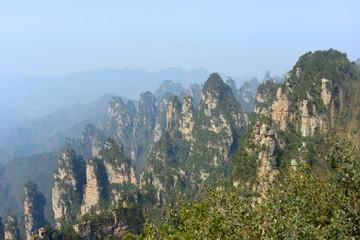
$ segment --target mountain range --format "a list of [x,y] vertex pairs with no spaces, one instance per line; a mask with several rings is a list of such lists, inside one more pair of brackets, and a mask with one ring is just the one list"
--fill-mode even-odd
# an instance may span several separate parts
[[[237,89],[235,81],[230,78],[223,79],[220,74],[211,73],[203,84],[193,84],[186,87],[172,81],[164,81],[154,93],[147,91],[141,93],[139,102],[112,95],[108,100],[106,121],[100,127],[90,123],[85,125],[80,138],[67,138],[62,148],[55,152],[14,159],[0,168],[0,189],[2,193],[0,200],[2,217],[12,212],[18,216],[18,220],[10,216],[5,222],[5,233],[17,235],[16,221],[20,228],[20,236],[29,238],[37,234],[37,230],[47,221],[53,226],[40,229],[38,239],[95,239],[109,237],[120,239],[133,235],[141,239],[145,213],[152,225],[144,225],[148,232],[158,227],[171,236],[171,231],[186,231],[174,205],[187,210],[191,205],[185,201],[202,203],[193,205],[194,211],[201,212],[208,207],[206,202],[201,202],[204,198],[217,199],[221,191],[212,192],[206,189],[227,190],[231,196],[239,196],[239,202],[250,203],[245,210],[239,210],[238,215],[267,202],[274,185],[281,184],[281,174],[291,169],[295,171],[305,164],[312,173],[326,177],[336,174],[332,163],[328,163],[324,157],[329,151],[326,139],[335,134],[359,142],[360,136],[360,68],[343,53],[330,49],[326,51],[309,52],[302,55],[284,79],[273,77],[267,72],[263,83],[259,84],[257,79],[250,79]],[[162,218],[162,211],[169,208],[170,219],[164,219],[175,227],[170,231]],[[316,231],[326,230],[325,226],[332,226],[332,221],[324,221],[313,226]],[[24,172],[20,181],[15,178],[17,172]],[[209,210],[217,211],[230,209],[220,209],[211,205]],[[205,216],[195,220],[201,224]],[[182,212],[182,219],[186,219],[187,212]],[[33,176],[26,170],[31,167]],[[17,200],[10,201],[9,195]],[[296,209],[299,214],[304,209]],[[213,218],[209,225],[215,224]],[[216,221],[223,222],[215,216]]]

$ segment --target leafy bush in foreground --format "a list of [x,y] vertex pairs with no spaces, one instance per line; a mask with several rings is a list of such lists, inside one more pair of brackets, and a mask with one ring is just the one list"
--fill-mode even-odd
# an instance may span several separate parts
[[360,170],[359,149],[350,141],[340,143],[332,139],[328,141],[331,148],[329,153],[326,157],[334,171],[333,177],[318,176],[312,172],[309,166],[303,165],[296,170],[289,169],[286,173],[280,173],[272,184],[273,188],[265,193],[261,203],[254,201],[250,202],[234,193],[220,189],[215,191],[206,186],[206,199],[200,203],[190,203],[183,200],[179,201],[176,208],[169,209],[166,213],[162,229],[155,229],[154,225],[148,223],[145,229],[147,234],[146,239],[334,239],[358,239],[360,235]]

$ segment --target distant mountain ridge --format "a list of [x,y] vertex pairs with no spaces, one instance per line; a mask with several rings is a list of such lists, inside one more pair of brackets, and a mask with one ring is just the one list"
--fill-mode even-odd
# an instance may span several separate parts
[[54,112],[43,117],[32,120],[20,127],[14,129],[4,136],[0,138],[0,163],[4,163],[16,156],[24,156],[36,153],[51,152],[59,149],[63,144],[67,137],[78,138],[81,136],[82,131],[87,123],[91,123],[99,127],[105,124],[107,120],[107,106],[113,94],[104,94],[102,97],[88,104],[81,104],[79,103],[58,109]]

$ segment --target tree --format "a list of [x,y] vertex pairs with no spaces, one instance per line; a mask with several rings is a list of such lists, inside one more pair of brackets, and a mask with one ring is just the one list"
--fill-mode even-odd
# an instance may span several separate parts
[[161,229],[156,229],[151,223],[147,223],[145,229],[147,235],[146,239],[277,239],[330,239],[334,238],[343,239],[358,239],[360,235],[360,164],[358,147],[351,141],[339,142],[332,138],[329,142],[330,150],[326,158],[333,169],[333,177],[317,176],[308,165],[302,164],[297,170],[289,169],[279,174],[274,182],[271,182],[272,188],[266,191],[262,202],[248,201],[244,198],[232,192],[228,192],[223,187],[216,190],[206,187],[206,199],[200,203],[189,203],[184,200],[178,201],[176,208],[169,208],[165,214],[163,225]]

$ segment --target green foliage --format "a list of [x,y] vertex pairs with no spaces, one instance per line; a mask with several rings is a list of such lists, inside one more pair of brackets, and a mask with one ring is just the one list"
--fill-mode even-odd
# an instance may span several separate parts
[[346,54],[340,52],[332,49],[325,51],[309,52],[300,57],[293,69],[290,73],[290,77],[287,81],[293,89],[291,96],[291,109],[295,109],[297,104],[304,100],[309,100],[308,107],[309,113],[312,114],[312,106],[316,105],[317,112],[322,113],[329,113],[321,98],[321,93],[322,89],[321,87],[323,78],[331,80],[331,84],[327,84],[327,88],[332,92],[335,104],[338,108],[340,103],[339,94],[340,89],[345,92],[350,91],[349,84],[357,79],[355,65],[348,60]]
[[278,84],[272,81],[265,81],[264,83],[260,84],[257,90],[257,94],[259,97],[260,95],[263,100],[264,101],[260,102],[256,99],[255,104],[258,108],[266,108],[270,107],[276,98],[277,89],[282,85],[280,84]]
[[295,171],[290,169],[278,175],[274,182],[269,182],[273,187],[263,193],[263,203],[253,202],[249,203],[233,192],[228,192],[221,188],[215,191],[206,186],[206,199],[200,203],[189,203],[184,200],[179,200],[177,209],[172,208],[167,211],[163,223],[163,227],[157,229],[151,223],[146,224],[145,230],[147,234],[146,239],[289,239],[358,239],[360,235],[360,170],[359,149],[351,142],[340,143],[331,139],[330,144],[330,152],[327,156],[334,170],[334,177],[330,178],[313,173],[308,165],[302,165]]
[[[59,235],[59,239],[64,240],[76,240],[80,239],[79,235],[77,234],[72,226],[66,226],[60,231]],[[51,232],[55,231],[50,228],[48,228],[47,232],[51,233]]]

